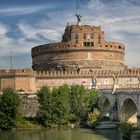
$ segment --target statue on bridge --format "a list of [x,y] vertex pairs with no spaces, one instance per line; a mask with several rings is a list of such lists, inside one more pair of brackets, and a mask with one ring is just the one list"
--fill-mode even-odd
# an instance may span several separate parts
[[118,75],[117,74],[113,74],[113,92],[112,93],[116,92],[115,91],[118,87]]

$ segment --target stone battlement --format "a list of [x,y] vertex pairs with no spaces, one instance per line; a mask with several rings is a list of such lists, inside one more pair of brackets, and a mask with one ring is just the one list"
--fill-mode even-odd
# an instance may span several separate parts
[[24,69],[20,70],[0,70],[0,91],[1,91],[5,88],[9,87],[14,89],[15,90],[19,91],[20,94],[25,93],[23,92],[30,93],[36,93],[36,91],[40,89],[42,86],[46,86],[46,85],[51,88],[60,86],[64,84],[72,85],[73,84],[83,84],[86,88],[91,88],[93,83],[92,82],[95,78],[96,80],[97,88],[100,89],[104,88],[108,88],[112,89],[113,87],[114,81],[115,83],[116,81],[120,88],[138,88],[140,85],[140,69],[127,69],[120,71],[100,70],[90,70],[70,71],[34,71],[30,69]]
[[115,74],[119,77],[136,77],[140,76],[140,69],[128,69],[126,70],[122,70],[117,72],[106,70],[101,70],[95,71],[97,70],[93,71],[95,70],[91,71],[79,71],[81,72],[73,71],[40,71],[36,72],[36,78],[69,78],[67,77],[72,78],[76,78],[91,77],[101,77],[99,78],[104,77],[113,77],[114,73]]
[[4,70],[0,70],[0,77],[4,78],[2,77],[9,77],[7,76],[12,77],[21,76],[25,77],[29,76],[34,75],[34,74],[33,70],[29,69],[17,69],[13,70],[15,69],[9,70],[11,69],[8,69]]
[[90,70],[74,71],[34,71],[30,69],[21,69],[19,70],[0,70],[0,77],[4,77],[9,76],[9,77],[13,76],[18,77],[22,76],[25,77],[23,76],[27,77],[26,76],[38,78],[75,78],[92,77],[110,77],[114,76],[114,74],[118,76],[119,77],[139,77],[140,75],[140,69],[127,69],[118,71],[104,70]]

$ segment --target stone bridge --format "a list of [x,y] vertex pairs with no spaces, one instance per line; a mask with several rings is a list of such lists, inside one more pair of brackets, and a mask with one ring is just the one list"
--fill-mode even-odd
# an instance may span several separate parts
[[129,89],[116,89],[114,93],[111,89],[100,89],[99,91],[101,94],[101,99],[99,103],[100,109],[101,107],[102,114],[104,114],[104,115],[108,113],[111,121],[117,121],[122,122],[120,121],[125,121],[137,124],[137,127],[140,128],[140,88],[131,89],[133,88]]

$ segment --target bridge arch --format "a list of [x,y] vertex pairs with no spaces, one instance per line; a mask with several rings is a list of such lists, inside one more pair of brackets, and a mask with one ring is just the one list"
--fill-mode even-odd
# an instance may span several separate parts
[[125,97],[122,101],[120,105],[120,121],[124,121],[123,122],[125,121],[131,123],[137,124],[137,117],[138,109],[136,101],[134,99],[130,97]]
[[105,96],[102,98],[102,109],[104,112],[108,112],[111,104],[110,103],[109,99]]
[[109,97],[104,95],[103,95],[100,100],[100,104],[99,107],[100,105],[101,115],[102,117],[106,117],[110,118],[109,110],[110,110],[111,105],[111,101]]

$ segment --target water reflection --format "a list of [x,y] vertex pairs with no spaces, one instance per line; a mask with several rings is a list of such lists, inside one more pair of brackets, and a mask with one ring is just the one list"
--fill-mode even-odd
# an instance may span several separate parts
[[121,135],[118,129],[107,129],[103,130],[96,130],[97,133],[102,135],[103,136],[104,136],[108,138],[110,139],[108,140],[122,140]]
[[[0,140],[120,140],[122,140],[118,138],[120,137],[116,137],[116,139],[115,138],[116,134],[112,132],[107,130],[104,134],[103,132],[98,132],[103,135],[105,135],[103,136],[102,136],[98,134],[91,130],[85,129],[78,129],[70,130],[72,129],[66,130],[61,130],[63,129],[58,130],[52,129],[54,130],[49,130],[43,129],[45,130],[41,130],[29,131],[31,130],[25,131],[7,132],[0,132]],[[106,136],[109,138],[103,137],[105,136]],[[107,136],[108,134],[110,136]]]

